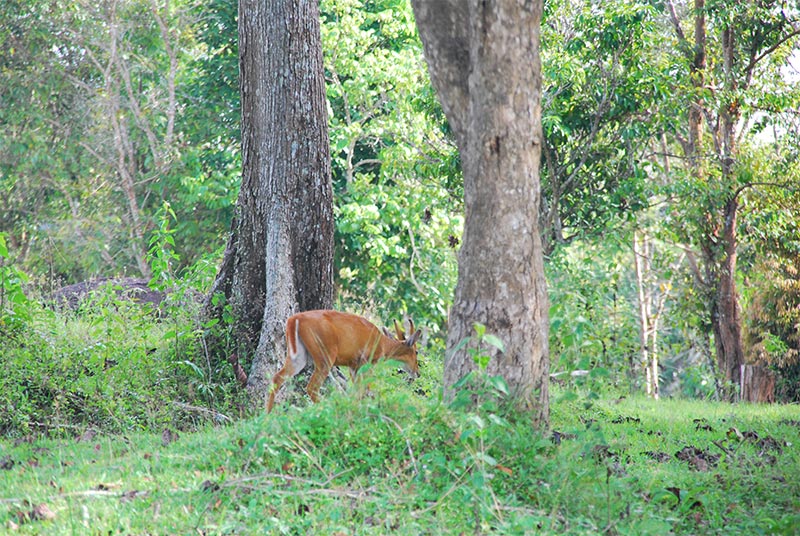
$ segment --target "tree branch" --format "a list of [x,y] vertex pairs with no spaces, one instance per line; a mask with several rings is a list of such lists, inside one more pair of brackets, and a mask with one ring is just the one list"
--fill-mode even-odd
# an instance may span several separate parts
[[667,8],[677,37],[679,42],[679,47],[688,59],[692,60],[691,47],[680,25],[680,21],[677,15],[673,2],[669,0],[665,2]]
[[756,66],[756,64],[768,56],[789,40],[796,36],[800,35],[800,28],[792,26],[792,31],[785,35],[777,42],[765,50],[760,54],[756,56],[750,61],[745,69],[745,73],[750,73],[752,69]]
[[762,186],[767,186],[785,188],[789,187],[794,184],[794,181],[788,180],[784,182],[754,182],[748,183],[739,187],[734,193],[732,199],[736,199],[741,193],[747,189]]

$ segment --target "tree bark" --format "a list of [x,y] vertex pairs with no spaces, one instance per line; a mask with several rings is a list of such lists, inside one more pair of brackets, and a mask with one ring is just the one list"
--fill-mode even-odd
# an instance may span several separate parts
[[466,220],[459,260],[459,274],[448,330],[448,356],[445,363],[444,380],[446,397],[452,396],[452,385],[476,367],[466,347],[454,353],[461,340],[472,335],[475,321],[486,325],[486,331],[499,337],[505,344],[505,354],[493,354],[487,373],[503,375],[519,404],[532,410],[536,424],[548,425],[548,308],[538,216],[540,191],[539,172],[542,139],[541,116],[541,67],[539,54],[542,2],[445,0],[434,2],[415,0],[413,6],[432,80],[454,132],[461,156],[464,179]]
[[[690,74],[693,86],[697,95],[701,95],[705,82],[706,60],[706,33],[705,0],[694,0],[694,7],[695,19],[694,30],[695,42],[693,50],[693,56],[690,69]],[[702,165],[697,159],[702,156],[703,112],[705,108],[702,97],[698,97],[701,101],[689,107],[689,146],[688,155],[694,167],[702,173]]]
[[[740,371],[745,362],[741,331],[742,327],[739,300],[735,277],[737,265],[737,220],[739,204],[736,192],[725,201],[720,215],[721,241],[715,248],[710,245],[709,250],[718,252],[717,262],[718,266],[715,292],[716,318],[712,318],[717,352],[718,370],[724,373],[725,380],[731,382],[741,390],[741,376]],[[734,164],[738,154],[735,138],[735,128],[741,113],[734,96],[738,88],[734,68],[735,44],[736,31],[729,25],[723,28],[721,43],[723,55],[723,84],[727,103],[723,103],[720,110],[722,136],[721,151],[721,170],[724,184],[736,184]]]
[[[285,347],[284,332],[286,319],[297,311],[331,307],[333,295],[333,226],[331,177],[318,2],[314,0],[279,1],[239,0],[239,17],[243,169],[241,188],[230,236],[221,267],[210,296],[221,292],[232,309],[235,320],[233,334],[239,357],[252,360],[247,389],[254,403],[263,402],[272,372],[281,367]],[[221,308],[209,299],[207,310],[211,316],[221,317]]]
[[766,367],[751,365],[742,365],[740,374],[741,378],[741,388],[740,395],[742,401],[764,403],[775,403],[775,375]]
[[[735,277],[737,254],[736,224],[738,205],[736,199],[732,199],[725,206],[723,223],[720,243],[706,248],[710,257],[705,262],[716,264],[715,276],[711,283],[713,291],[711,312],[718,371],[726,381],[738,386],[741,382],[740,370],[745,361],[741,332],[741,316]],[[736,393],[726,393],[728,398],[734,398]]]

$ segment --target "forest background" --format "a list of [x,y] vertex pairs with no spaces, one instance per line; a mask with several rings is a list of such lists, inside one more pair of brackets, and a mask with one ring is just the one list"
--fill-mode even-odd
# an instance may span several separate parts
[[[383,324],[407,315],[423,328],[420,379],[408,385],[389,362],[363,368],[346,389],[327,384],[320,403],[309,406],[297,385],[271,415],[253,409],[228,358],[238,354],[237,317],[218,295],[210,295],[234,217],[242,170],[237,4],[231,0],[10,0],[0,3],[0,441],[0,526],[19,533],[136,533],[523,534],[797,534],[799,506],[800,319],[797,54],[800,14],[791,2],[548,0],[542,24],[542,194],[539,212],[549,299],[550,397],[549,426],[532,428],[531,412],[509,405],[508,383],[486,371],[503,341],[477,324],[469,351],[479,369],[447,399],[442,393],[448,313],[453,302],[464,223],[464,182],[455,137],[431,86],[411,6],[404,0],[322,0],[321,13],[335,213],[335,305]],[[220,308],[219,318],[203,315],[204,302]]]
[[[740,299],[735,305],[745,360],[777,380],[770,395],[784,401],[798,400],[800,295],[797,174],[798,98],[796,63],[798,14],[792,6],[710,3],[701,11],[708,30],[703,70],[696,63],[697,36],[689,32],[701,13],[684,3],[547,1],[542,29],[544,139],[540,220],[545,246],[550,312],[551,371],[554,380],[606,392],[727,399],[739,397],[739,385],[719,367],[715,318],[719,318],[716,278],[730,268]],[[20,432],[34,426],[109,419],[114,409],[118,425],[163,422],[160,399],[167,396],[219,409],[228,407],[238,396],[230,365],[210,355],[201,334],[220,327],[202,323],[197,294],[207,292],[222,255],[241,176],[236,2],[138,1],[94,2],[11,1],[2,5],[0,184],[0,324],[11,361],[3,397],[3,429]],[[404,314],[426,328],[425,354],[434,356],[426,380],[430,390],[440,376],[448,307],[452,300],[463,215],[460,163],[453,138],[430,84],[410,5],[402,0],[328,1],[321,4],[335,204],[336,307],[387,321]],[[88,305],[70,343],[55,335],[55,312],[39,305],[63,286],[99,277],[143,278],[154,291],[170,290],[165,322],[155,326],[147,315],[112,319],[123,305],[112,287]],[[693,112],[699,109],[706,126],[695,140]],[[131,400],[111,402],[103,392],[132,392]],[[137,410],[141,394],[153,403]],[[44,352],[61,359],[35,359]]]

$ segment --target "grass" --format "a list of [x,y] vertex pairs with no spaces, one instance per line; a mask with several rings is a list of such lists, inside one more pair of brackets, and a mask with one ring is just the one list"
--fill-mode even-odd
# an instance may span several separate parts
[[[396,380],[379,378],[368,395],[362,385],[345,394],[334,393],[315,406],[278,408],[274,413],[190,433],[99,435],[73,439],[0,441],[0,527],[18,534],[458,534],[462,533],[553,534],[799,534],[800,525],[800,413],[797,406],[753,406],[667,400],[656,402],[642,399],[600,400],[559,391],[553,397],[551,431],[544,435],[531,431],[523,415],[503,415],[488,408],[458,412],[436,401],[415,396]],[[675,455],[690,446],[682,461]]]

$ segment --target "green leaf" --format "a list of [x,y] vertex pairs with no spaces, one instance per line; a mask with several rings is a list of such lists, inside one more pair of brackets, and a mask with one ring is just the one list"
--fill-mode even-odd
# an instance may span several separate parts
[[509,421],[493,413],[489,414],[489,420],[494,424],[506,428],[511,428]]
[[498,349],[500,352],[505,353],[504,345],[501,339],[496,336],[491,334],[484,335],[482,340]]
[[470,371],[456,382],[453,385],[453,389],[458,390],[465,386],[471,379],[473,375],[473,371]]
[[470,414],[468,417],[468,422],[472,423],[476,428],[480,430],[485,428],[486,424],[484,420],[480,415],[476,414]]
[[473,474],[471,478],[471,483],[475,490],[482,490],[486,485],[486,479],[483,473],[479,471]]
[[193,362],[187,360],[183,360],[177,364],[182,365],[190,369],[195,372],[198,377],[203,378],[205,375],[202,369]]
[[508,396],[509,392],[508,384],[507,383],[503,376],[497,375],[488,378],[488,381],[493,388],[498,391],[507,396]]
[[451,357],[454,354],[458,352],[466,346],[470,340],[470,337],[464,337],[450,352]]
[[478,452],[475,456],[475,458],[490,466],[494,466],[497,465],[497,460],[486,452]]

